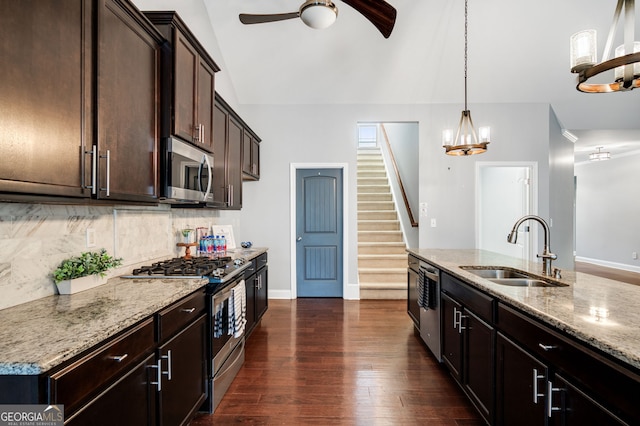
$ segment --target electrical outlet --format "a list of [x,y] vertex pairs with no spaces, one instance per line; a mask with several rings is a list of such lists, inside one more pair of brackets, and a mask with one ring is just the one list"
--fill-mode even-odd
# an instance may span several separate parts
[[95,247],[96,245],[96,236],[95,229],[93,228],[87,228],[86,231],[86,247],[88,248]]
[[638,253],[636,252],[632,252],[632,259],[637,260],[638,258]]
[[432,218],[430,222],[431,227],[435,227],[437,226],[436,219],[434,218]]

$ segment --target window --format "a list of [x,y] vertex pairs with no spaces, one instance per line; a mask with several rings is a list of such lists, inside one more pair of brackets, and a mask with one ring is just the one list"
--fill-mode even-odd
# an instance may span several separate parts
[[377,124],[358,124],[358,148],[373,148],[377,147]]

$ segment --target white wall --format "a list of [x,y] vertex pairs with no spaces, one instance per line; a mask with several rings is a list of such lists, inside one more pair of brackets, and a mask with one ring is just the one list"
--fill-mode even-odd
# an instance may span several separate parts
[[553,265],[562,269],[574,269],[574,208],[573,204],[574,196],[574,144],[561,135],[562,129],[553,110],[549,107],[549,146],[550,150],[549,161],[550,165],[549,192],[549,204],[550,242],[551,251],[557,255],[558,259],[553,261]]
[[[548,218],[549,206],[549,189],[548,104],[485,104],[470,107],[475,126],[491,125],[492,140],[486,153],[467,157],[446,156],[441,145],[441,133],[443,128],[448,127],[455,129],[461,113],[460,107],[444,106],[434,106],[423,133],[421,125],[420,180],[420,201],[428,203],[428,218],[421,218],[424,225],[420,227],[420,248],[475,248],[475,161],[534,161],[538,163],[538,215]],[[436,219],[436,227],[430,227],[431,218]]]
[[[261,181],[244,184],[244,207],[241,214],[240,238],[253,240],[254,244],[270,247],[270,294],[284,297],[291,285],[291,242],[289,208],[289,163],[321,162],[349,163],[349,204],[356,206],[356,166],[357,122],[419,121],[420,161],[420,201],[428,203],[428,219],[436,217],[437,227],[420,226],[420,247],[457,248],[473,248],[475,244],[474,198],[475,161],[537,161],[539,165],[539,214],[546,218],[549,214],[549,106],[545,104],[526,104],[510,105],[471,105],[476,125],[487,123],[492,126],[492,142],[486,155],[463,158],[446,156],[441,146],[441,133],[443,126],[456,126],[461,112],[460,105],[393,105],[377,106],[365,105],[261,106],[243,105],[244,118],[262,138],[261,155]],[[352,208],[347,219],[350,245],[345,251],[349,266],[349,284],[357,283],[357,236],[356,209]]]
[[609,266],[640,272],[640,260],[632,258],[631,253],[636,251],[640,257],[640,152],[634,155],[614,157],[609,161],[591,162],[576,164],[575,173],[577,181],[576,208],[576,248],[577,260],[584,260]]
[[[381,123],[386,131],[406,196],[415,222],[419,222],[419,138],[418,131],[419,127],[417,122],[406,123]],[[389,182],[397,207],[397,211],[407,247],[412,248],[419,248],[419,227],[413,227],[406,208],[400,185],[395,176],[391,158],[383,135],[379,135],[379,143],[389,175]]]

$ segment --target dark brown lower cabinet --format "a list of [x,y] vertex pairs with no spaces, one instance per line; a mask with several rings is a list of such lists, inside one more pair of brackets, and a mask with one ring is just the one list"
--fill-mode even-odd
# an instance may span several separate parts
[[65,425],[72,426],[84,426],[88,425],[99,426],[128,425],[132,426],[155,425],[157,408],[156,403],[156,386],[150,384],[156,378],[155,365],[155,355],[151,354],[128,373],[92,400],[72,416],[66,419]]
[[545,407],[548,377],[548,367],[499,332],[497,336],[496,355],[496,399],[497,403],[496,416],[496,424],[506,426],[511,425],[532,426],[545,424],[546,411]]
[[268,278],[267,253],[264,253],[252,260],[252,265],[248,271],[249,276],[245,278],[245,282],[247,294],[247,317],[246,334],[248,336],[256,325],[257,325],[268,308]]
[[554,425],[623,425],[628,424],[621,420],[597,402],[560,375],[555,375],[552,384],[558,394],[553,400],[553,406],[560,409],[552,412],[552,416],[549,424]]
[[158,393],[160,400],[159,404],[161,425],[185,425],[206,399],[206,382],[207,378],[206,359],[206,314],[202,316],[158,349],[158,358],[162,367],[162,373],[161,388]]
[[443,293],[441,297],[441,302],[443,325],[442,338],[443,360],[445,364],[486,421],[490,423],[493,421],[494,387],[494,328],[456,300]]
[[458,382],[462,382],[462,346],[463,344],[461,331],[458,326],[458,315],[462,310],[462,306],[457,302],[445,294],[441,294],[442,323],[443,325],[442,334],[442,355],[443,361],[448,368],[450,372]]

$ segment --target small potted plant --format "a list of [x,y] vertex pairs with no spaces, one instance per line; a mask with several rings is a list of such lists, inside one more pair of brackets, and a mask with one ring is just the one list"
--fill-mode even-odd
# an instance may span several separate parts
[[60,294],[72,294],[98,286],[105,283],[107,279],[105,271],[119,266],[123,263],[121,258],[114,258],[106,253],[106,249],[102,249],[98,252],[83,252],[80,256],[67,259],[60,264],[53,272],[53,278]]

